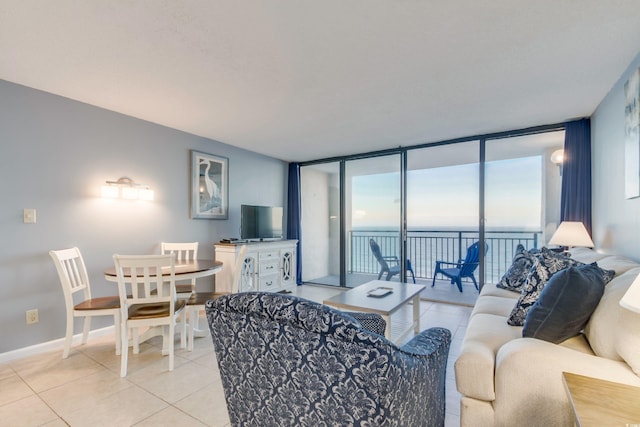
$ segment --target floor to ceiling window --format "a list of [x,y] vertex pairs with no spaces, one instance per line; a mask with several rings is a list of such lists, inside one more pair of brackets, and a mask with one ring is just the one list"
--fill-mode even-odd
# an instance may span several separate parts
[[345,253],[346,275],[346,286],[353,287],[372,280],[372,274],[376,279],[382,267],[380,262],[376,259],[373,246],[377,245],[385,262],[391,267],[400,262],[401,250],[400,228],[401,220],[400,154],[347,161],[345,169],[345,213],[346,249]]
[[[455,262],[465,258],[467,247],[479,240],[479,141],[472,141],[461,143],[444,145],[411,150],[407,151],[407,257],[412,264],[416,277],[426,281],[430,285],[435,272],[436,261]],[[437,288],[450,286],[450,281],[437,282]],[[447,279],[442,274],[438,274],[437,279]],[[456,265],[446,265],[450,269]]]
[[[564,133],[561,126],[550,126],[535,133],[504,133],[482,138],[424,145],[336,160],[311,162],[301,165],[303,282],[352,287],[377,278],[381,267],[371,247],[372,241],[392,265],[405,266],[411,270],[402,269],[390,280],[413,280],[431,286],[437,261],[457,261],[466,257],[468,248],[475,243],[487,250],[480,258],[474,276],[479,285],[496,282],[510,265],[516,247],[520,242],[527,248],[543,246],[559,221],[561,170],[550,162],[551,153],[562,148]],[[462,283],[465,291],[476,292],[473,282],[467,276]],[[449,279],[442,282],[436,281],[436,289],[451,288]],[[437,279],[446,279],[439,273]]]
[[487,140],[485,147],[485,240],[491,248],[485,259],[486,282],[494,283],[500,279],[512,259],[518,244],[522,244],[526,249],[539,248],[547,242],[559,223],[560,209],[561,169],[551,162],[551,154],[562,147],[564,142],[564,131],[558,131],[524,136]]

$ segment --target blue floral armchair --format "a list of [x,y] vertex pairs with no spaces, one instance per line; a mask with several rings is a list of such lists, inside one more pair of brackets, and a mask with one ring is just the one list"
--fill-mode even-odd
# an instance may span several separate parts
[[[252,292],[227,295],[207,302],[206,311],[217,358],[231,424],[239,426],[443,426],[445,414],[445,372],[451,337],[450,331],[442,328],[432,328],[421,333],[404,346],[398,347],[381,335],[366,329],[350,314],[297,297],[271,293]],[[363,320],[375,326],[379,316],[369,314]]]

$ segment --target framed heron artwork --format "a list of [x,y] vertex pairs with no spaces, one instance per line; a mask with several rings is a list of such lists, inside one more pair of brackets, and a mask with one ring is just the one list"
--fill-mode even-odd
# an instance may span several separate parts
[[196,219],[228,219],[228,158],[213,155],[191,150],[191,199],[190,206],[191,218]]

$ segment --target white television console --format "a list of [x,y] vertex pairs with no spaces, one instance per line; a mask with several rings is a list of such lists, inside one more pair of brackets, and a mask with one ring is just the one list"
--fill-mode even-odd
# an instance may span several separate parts
[[243,262],[239,287],[239,292],[252,291],[267,291],[271,292],[292,291],[296,288],[296,274],[297,270],[296,257],[296,248],[297,240],[278,240],[274,241],[233,243],[221,243],[215,244],[215,259],[223,262],[223,268],[216,276],[216,292],[230,292],[232,274],[235,267],[237,258],[242,245],[247,245],[247,251]]

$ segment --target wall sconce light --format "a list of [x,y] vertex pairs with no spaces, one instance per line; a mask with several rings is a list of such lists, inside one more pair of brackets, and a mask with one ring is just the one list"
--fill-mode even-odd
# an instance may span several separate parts
[[101,186],[101,193],[103,198],[119,198],[131,200],[137,200],[152,201],[154,198],[154,193],[148,185],[140,184],[135,183],[133,180],[127,177],[122,177],[115,181],[106,181],[106,185]]
[[551,162],[559,167],[560,174],[562,177],[562,170],[564,159],[564,151],[563,149],[559,149],[554,151],[551,155],[550,160]]

